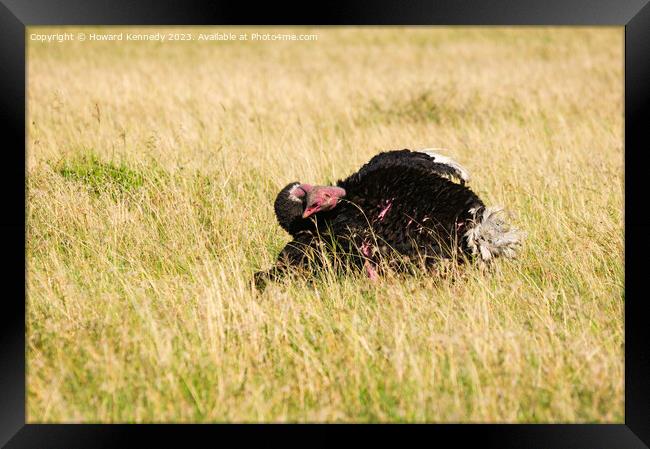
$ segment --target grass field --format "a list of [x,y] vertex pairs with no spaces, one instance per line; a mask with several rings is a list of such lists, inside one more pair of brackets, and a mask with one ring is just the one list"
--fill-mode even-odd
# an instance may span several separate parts
[[[623,28],[412,28],[217,30],[315,33],[317,41],[279,42],[29,42],[29,34],[61,31],[47,28],[28,28],[27,275],[28,422],[331,422],[624,422],[623,118]],[[490,205],[506,205],[514,223],[528,234],[519,259],[500,261],[491,273],[471,266],[444,280],[423,272],[413,277],[390,276],[374,284],[363,277],[319,278],[313,286],[299,278],[272,285],[259,295],[250,285],[252,272],[269,267],[288,237],[276,223],[271,204],[278,190],[292,180],[328,184],[353,172],[382,149],[444,147],[471,171],[471,187]],[[134,29],[74,29],[68,32],[126,32]],[[136,31],[184,32],[188,30],[148,28]]]

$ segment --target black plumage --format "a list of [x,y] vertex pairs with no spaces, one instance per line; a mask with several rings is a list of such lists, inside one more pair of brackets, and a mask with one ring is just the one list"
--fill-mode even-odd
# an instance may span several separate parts
[[278,194],[275,203],[275,211],[279,223],[293,238],[280,253],[276,265],[269,271],[255,274],[258,285],[283,274],[290,267],[318,266],[320,259],[312,255],[320,251],[345,255],[343,266],[364,267],[370,277],[376,277],[379,259],[419,261],[429,265],[443,258],[449,258],[461,253],[487,260],[502,254],[512,255],[520,236],[514,231],[510,231],[492,210],[487,210],[483,202],[464,182],[468,177],[464,169],[453,160],[429,151],[398,150],[382,153],[374,157],[358,171],[333,186],[313,186],[296,182],[288,185]]

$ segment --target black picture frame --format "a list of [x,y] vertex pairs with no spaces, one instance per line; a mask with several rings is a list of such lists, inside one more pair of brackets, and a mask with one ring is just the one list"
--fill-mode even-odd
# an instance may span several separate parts
[[181,443],[211,435],[214,443],[224,443],[224,437],[234,437],[241,443],[256,437],[287,444],[286,426],[256,425],[234,426],[154,425],[51,425],[25,424],[25,282],[20,282],[27,274],[25,260],[25,76],[26,25],[204,25],[246,24],[427,25],[617,25],[625,28],[625,424],[477,425],[335,426],[323,425],[290,427],[292,431],[318,433],[310,436],[310,444],[336,444],[345,436],[363,430],[384,441],[405,442],[406,433],[415,433],[426,442],[453,441],[455,446],[470,442],[503,448],[580,448],[641,448],[650,446],[650,352],[647,345],[650,327],[644,323],[643,305],[645,288],[642,257],[650,252],[648,207],[644,202],[643,174],[645,150],[650,148],[647,129],[650,104],[650,7],[647,0],[570,0],[469,1],[465,0],[390,2],[365,4],[340,0],[316,5],[306,3],[281,5],[275,2],[252,6],[241,2],[142,0],[136,2],[91,0],[1,0],[0,9],[0,114],[6,127],[1,139],[6,165],[0,180],[4,211],[0,218],[0,228],[4,234],[5,262],[2,272],[6,292],[2,307],[0,333],[0,443],[10,447],[115,447],[132,445],[137,436],[152,442]]

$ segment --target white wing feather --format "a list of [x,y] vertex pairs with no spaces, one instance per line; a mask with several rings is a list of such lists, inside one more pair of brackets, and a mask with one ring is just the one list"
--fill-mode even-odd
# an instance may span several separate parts
[[470,178],[469,172],[461,165],[458,162],[447,156],[441,155],[436,151],[445,150],[441,148],[426,148],[424,149],[414,150],[426,154],[434,159],[434,162],[450,166],[458,172],[460,176],[463,181],[468,182]]

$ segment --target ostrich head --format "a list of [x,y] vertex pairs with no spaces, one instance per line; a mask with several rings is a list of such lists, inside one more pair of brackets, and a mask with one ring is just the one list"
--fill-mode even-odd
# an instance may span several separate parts
[[288,232],[292,235],[300,231],[309,227],[310,221],[306,219],[317,212],[328,211],[334,208],[341,197],[345,196],[345,190],[339,187],[329,186],[315,186],[308,184],[302,184],[298,182],[292,182],[282,189],[276,198],[274,207],[279,224]]

